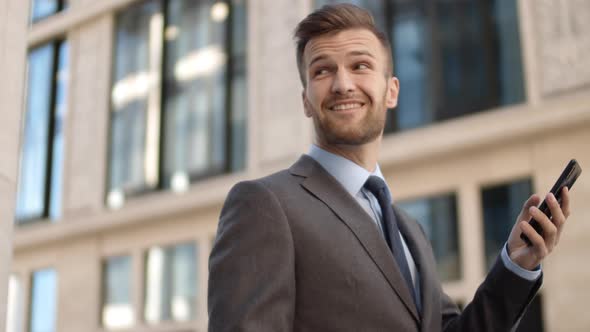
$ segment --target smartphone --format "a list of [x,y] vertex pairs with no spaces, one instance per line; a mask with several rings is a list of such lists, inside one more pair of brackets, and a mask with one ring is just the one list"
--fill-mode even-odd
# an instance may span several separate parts
[[[581,173],[581,168],[578,162],[574,159],[572,159],[565,168],[556,182],[553,186],[550,191],[555,197],[560,205],[561,207],[561,195],[563,187],[568,187],[569,191]],[[551,212],[549,207],[545,200],[544,200],[539,207],[539,208],[545,215],[551,219]],[[543,237],[543,230],[540,224],[533,218],[528,223]],[[521,239],[526,242],[528,246],[531,246],[532,244],[529,238],[523,233],[521,235]]]

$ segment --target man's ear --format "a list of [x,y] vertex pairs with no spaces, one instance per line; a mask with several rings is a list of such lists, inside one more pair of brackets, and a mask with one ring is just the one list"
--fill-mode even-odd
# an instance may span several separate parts
[[400,86],[399,84],[399,80],[394,76],[392,76],[392,77],[388,79],[388,84],[387,93],[386,104],[387,108],[395,108],[397,105],[399,93]]
[[306,96],[306,89],[304,88],[301,93],[304,110],[304,113],[308,118],[313,116],[312,115],[311,106],[310,106]]

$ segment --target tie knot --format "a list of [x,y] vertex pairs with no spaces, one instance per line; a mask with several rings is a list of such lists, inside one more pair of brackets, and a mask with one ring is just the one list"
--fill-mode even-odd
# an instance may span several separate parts
[[387,188],[386,184],[382,179],[377,176],[376,176],[371,175],[367,180],[364,185],[364,187],[376,196],[377,196],[378,193]]

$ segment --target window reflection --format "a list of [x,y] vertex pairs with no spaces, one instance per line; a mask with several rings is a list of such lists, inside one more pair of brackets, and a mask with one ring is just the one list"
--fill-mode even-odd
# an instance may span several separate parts
[[246,4],[246,0],[233,0],[231,8],[231,24],[232,28],[231,33],[231,75],[229,91],[230,95],[231,125],[231,150],[228,155],[230,156],[229,167],[232,171],[240,170],[245,168],[247,149],[246,139],[247,135],[246,131],[247,123],[247,105],[248,101],[246,59],[248,40],[247,26]]
[[484,232],[486,263],[488,267],[491,267],[500,251],[506,242],[517,217],[521,210],[524,203],[532,194],[532,186],[530,178],[509,183],[493,186],[482,189],[482,200],[484,223]]
[[427,66],[431,53],[430,46],[426,39],[426,34],[428,27],[428,23],[424,18],[421,12],[414,6],[399,6],[391,33],[395,42],[393,55],[395,63],[395,74],[400,81],[400,88],[396,122],[397,128],[414,128],[433,121],[434,117],[428,96],[428,83],[431,78]]
[[112,92],[110,186],[107,202],[110,207],[121,207],[127,196],[162,187],[184,192],[193,180],[243,168],[245,163],[246,83],[245,58],[246,54],[245,1],[182,0],[158,1],[153,0],[131,7],[118,16],[113,88]]
[[51,97],[54,50],[53,45],[47,45],[34,50],[29,54],[28,65],[27,109],[25,113],[24,137],[22,142],[19,184],[16,212],[17,219],[30,219],[43,217],[45,210],[45,197],[48,148],[49,125],[51,110]]
[[157,185],[157,158],[155,163],[153,158],[158,152],[157,140],[159,135],[159,71],[161,60],[161,31],[163,26],[160,1],[148,1],[135,6],[123,12],[118,16],[116,30],[114,80],[112,92],[111,135],[109,187],[111,188],[108,199],[111,206],[122,200],[125,194],[143,190]]
[[67,111],[68,69],[68,42],[53,42],[32,50],[28,57],[27,95],[23,135],[21,150],[16,212],[16,218],[18,222],[25,222],[46,217],[56,220],[61,217],[62,184],[64,140],[63,134]]
[[33,272],[32,279],[30,314],[30,320],[29,324],[31,332],[56,332],[57,296],[57,275],[54,269],[45,269]]
[[457,220],[456,202],[456,198],[454,194],[448,194],[434,197],[398,202],[399,206],[405,210],[419,222],[431,242],[437,263],[437,270],[442,281],[458,280],[461,276],[461,267],[459,251]]
[[51,181],[49,209],[49,215],[52,220],[60,219],[62,210],[61,206],[62,202],[63,178],[64,152],[65,139],[64,136],[65,123],[67,112],[67,96],[69,81],[69,72],[68,68],[69,58],[69,48],[68,43],[63,42],[58,46],[59,54],[55,78],[55,86],[53,124],[52,154],[51,167]]
[[196,247],[193,243],[164,247],[153,247],[148,251],[146,259],[146,279],[145,320],[150,323],[154,323],[168,320],[179,321],[187,321],[195,318],[196,314],[197,284],[197,252]]
[[110,329],[115,329],[128,327],[133,325],[135,321],[134,313],[132,305],[131,289],[132,281],[131,266],[132,260],[130,256],[113,257],[106,260],[103,266],[103,296],[102,323],[105,328]]
[[165,118],[166,128],[164,136],[165,146],[165,172],[169,178],[173,174],[192,173],[199,175],[209,173],[219,173],[223,171],[225,164],[226,137],[225,132],[227,96],[225,86],[228,58],[224,47],[227,22],[213,20],[213,15],[217,15],[218,19],[222,18],[220,8],[214,11],[215,1],[174,0],[170,2],[168,14],[168,25],[175,27],[178,31],[177,37],[166,41],[167,58],[166,65],[166,72]]
[[[243,142],[245,115],[245,34],[245,14],[243,5],[234,5],[230,8],[230,3],[212,0],[204,1],[172,0],[169,4],[166,33],[165,100],[164,164],[165,184],[178,192],[186,189],[185,182],[178,183],[177,179],[192,179],[227,171],[229,162],[241,169],[245,146]],[[233,36],[234,32],[238,35],[228,42],[228,36]],[[231,89],[227,89],[228,79],[231,83]],[[231,146],[233,153],[228,153],[228,146]]]

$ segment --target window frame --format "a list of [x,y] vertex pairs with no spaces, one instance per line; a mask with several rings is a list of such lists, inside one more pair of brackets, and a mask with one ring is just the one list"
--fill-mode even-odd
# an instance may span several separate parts
[[[461,229],[459,192],[455,190],[437,192],[415,197],[410,197],[399,200],[394,203],[407,212],[407,204],[414,204],[420,202],[426,203],[431,211],[436,203],[443,201],[450,202],[449,206],[453,214],[454,222],[453,227],[455,231],[456,255],[456,261],[457,267],[456,271],[456,276],[447,276],[446,280],[444,275],[440,275],[439,267],[442,262],[439,258],[434,241],[437,241],[434,236],[428,239],[436,259],[436,268],[438,277],[442,283],[450,283],[463,282],[465,279],[465,258],[463,252],[463,246],[461,240]],[[424,222],[413,216],[427,237],[429,235],[422,223]],[[435,225],[430,225],[432,232]]]
[[[159,326],[173,325],[174,326],[199,321],[200,299],[200,290],[198,286],[200,277],[199,268],[199,264],[201,259],[200,254],[203,249],[199,242],[192,239],[187,240],[183,240],[158,244],[154,244],[146,247],[141,256],[142,262],[142,274],[141,279],[142,287],[141,308],[136,308],[140,316],[136,320],[151,328],[155,328]],[[189,319],[185,320],[178,320],[173,317],[151,321],[147,318],[147,313],[149,286],[148,278],[150,278],[149,270],[150,266],[149,263],[151,250],[156,249],[160,249],[165,254],[168,250],[172,250],[175,254],[178,247],[191,246],[194,252],[194,257],[193,266],[196,279],[194,283],[196,292],[194,300],[195,300],[194,307]],[[160,286],[174,288],[175,284],[174,279],[176,271],[172,269],[172,277],[168,286],[163,284]],[[178,257],[174,255],[169,263],[173,263]]]
[[35,6],[35,2],[38,0],[30,0],[30,6],[29,21],[30,25],[33,25],[48,18],[61,12],[68,7],[68,3],[66,2],[69,0],[56,0],[57,4],[57,7],[55,11],[41,16],[35,17],[32,15],[34,14],[33,10]]
[[[108,155],[106,168],[108,173],[105,179],[105,205],[112,210],[121,206],[111,206],[108,200],[109,194],[117,191],[123,194],[124,202],[128,199],[159,191],[174,190],[170,184],[172,178],[165,175],[166,154],[165,145],[166,121],[165,117],[166,109],[167,93],[173,83],[166,79],[166,63],[168,59],[167,42],[165,32],[169,26],[168,9],[172,0],[145,0],[132,3],[116,13],[113,31],[113,38],[115,45],[112,51],[112,58],[110,86],[111,93],[116,83],[114,71],[118,51],[116,46],[117,20],[119,15],[129,10],[135,10],[149,1],[154,1],[160,5],[160,13],[163,19],[161,37],[158,41],[160,45],[160,61],[157,74],[159,85],[157,89],[159,95],[158,112],[158,126],[157,158],[156,167],[157,178],[154,185],[150,185],[143,176],[141,185],[127,189],[122,187],[117,188],[111,186],[111,176],[113,172],[113,148],[113,115],[115,111],[112,95],[109,99],[109,123],[107,149]],[[219,168],[210,167],[204,172],[187,171],[186,173],[190,185],[202,180],[231,173],[240,169],[234,167],[235,157],[233,152],[236,135],[233,117],[237,110],[232,108],[235,95],[232,84],[236,76],[234,74],[237,70],[236,60],[237,56],[233,55],[234,45],[234,37],[233,30],[236,23],[234,17],[236,5],[243,6],[247,13],[249,4],[248,0],[243,0],[241,4],[236,4],[231,0],[221,0],[220,2],[227,4],[229,9],[226,20],[223,41],[224,52],[227,56],[226,60],[224,78],[224,137],[224,160],[223,167]],[[247,53],[244,62],[247,67]],[[145,160],[146,153],[143,153],[143,160]],[[243,138],[247,141],[247,135]]]
[[[442,104],[436,101],[446,95],[439,90],[446,84],[443,78],[444,66],[441,55],[442,49],[439,36],[440,32],[436,24],[439,3],[433,1],[413,0],[419,10],[425,13],[426,24],[432,47],[431,51],[434,55],[428,64],[432,77],[427,80],[426,95],[432,105],[433,119],[428,122],[424,122],[417,126],[405,129],[399,127],[396,116],[387,116],[384,135],[399,133],[408,130],[416,129],[467,116],[474,115],[495,109],[525,103],[527,99],[526,87],[524,85],[524,58],[520,50],[521,74],[523,82],[522,88],[523,92],[522,100],[512,104],[503,104],[500,95],[502,83],[500,79],[501,65],[497,59],[497,55],[492,52],[484,52],[487,56],[484,60],[490,67],[486,67],[488,74],[492,73],[499,80],[493,80],[488,77],[486,83],[496,96],[493,100],[488,94],[482,98],[483,108],[475,108],[468,106],[462,108],[471,110],[457,115],[448,115],[446,111],[453,108],[445,103],[441,106],[435,106]],[[391,0],[382,0],[385,10],[385,22],[388,36],[392,49],[392,54],[395,54],[395,36],[390,31],[396,11]],[[493,22],[490,15],[479,17],[483,19],[480,25],[485,35],[489,37],[490,31],[494,29]],[[473,4],[478,7],[480,12],[486,12],[481,7],[486,6],[486,2],[482,0],[476,0]],[[488,51],[491,47],[491,38],[481,38],[486,41],[485,46]],[[464,36],[467,32],[467,27],[462,26],[459,35]],[[462,86],[466,84],[464,78],[459,82]],[[519,41],[523,32],[518,29]],[[469,3],[469,1],[461,0],[459,1]],[[522,42],[518,45],[522,48]],[[394,111],[387,114],[394,114]]]
[[56,332],[58,328],[59,320],[58,322],[59,308],[59,277],[57,268],[47,266],[49,267],[41,267],[34,270],[29,274],[28,286],[28,298],[26,312],[26,332],[33,332],[33,327],[32,325],[34,312],[33,309],[34,297],[35,295],[33,291],[35,282],[35,274],[39,272],[48,270],[52,271],[55,277],[55,297],[54,301],[55,311],[55,317],[53,318],[55,326],[53,328],[52,332]]
[[[52,47],[53,57],[51,61],[51,81],[48,115],[46,145],[47,156],[44,167],[44,183],[43,208],[34,215],[26,217],[20,217],[15,213],[15,225],[22,226],[50,220],[51,207],[52,197],[52,188],[55,183],[53,166],[55,157],[54,150],[54,145],[56,129],[56,115],[58,110],[57,99],[58,84],[60,68],[61,51],[64,44],[68,44],[68,40],[64,36],[39,45],[36,45],[28,49],[27,56],[27,68],[25,97],[25,118],[29,111],[29,106],[28,97],[30,93],[29,87],[30,69],[28,58],[33,51],[46,47]],[[18,191],[20,187],[22,165],[24,162],[23,158],[25,146],[23,143],[26,136],[26,121],[23,119],[23,131],[21,141],[21,148],[19,152],[19,180],[17,184],[17,207],[18,205]],[[69,46],[65,51],[69,53]],[[68,85],[65,89],[69,89]]]
[[[488,242],[494,239],[488,239],[487,234],[491,233],[485,229],[490,226],[486,219],[486,208],[490,208],[485,203],[486,194],[493,190],[499,190],[510,191],[511,187],[515,185],[528,186],[529,191],[526,197],[522,197],[522,201],[516,204],[519,208],[536,190],[533,176],[523,176],[521,177],[511,178],[504,181],[496,182],[482,185],[479,187],[478,198],[480,202],[481,210],[481,221],[482,225],[481,230],[481,242],[483,257],[481,258],[485,268],[488,269],[494,262],[494,260],[488,260],[488,255],[497,257],[502,249],[502,246],[498,248],[496,255],[488,251]],[[511,222],[510,227],[506,230],[507,234],[505,240],[507,240],[518,214],[511,220],[507,220],[506,222]]]
[[[101,270],[100,273],[100,303],[98,319],[98,326],[105,330],[111,330],[128,329],[136,326],[138,322],[137,311],[134,301],[134,292],[135,290],[133,285],[135,280],[134,269],[134,262],[135,256],[131,253],[123,253],[115,255],[102,257],[100,263]],[[129,301],[129,305],[132,310],[132,324],[124,327],[113,328],[106,326],[103,318],[105,306],[107,305],[107,301],[108,277],[107,273],[108,263],[113,259],[117,259],[120,258],[129,258],[129,286],[128,284],[130,300]]]

